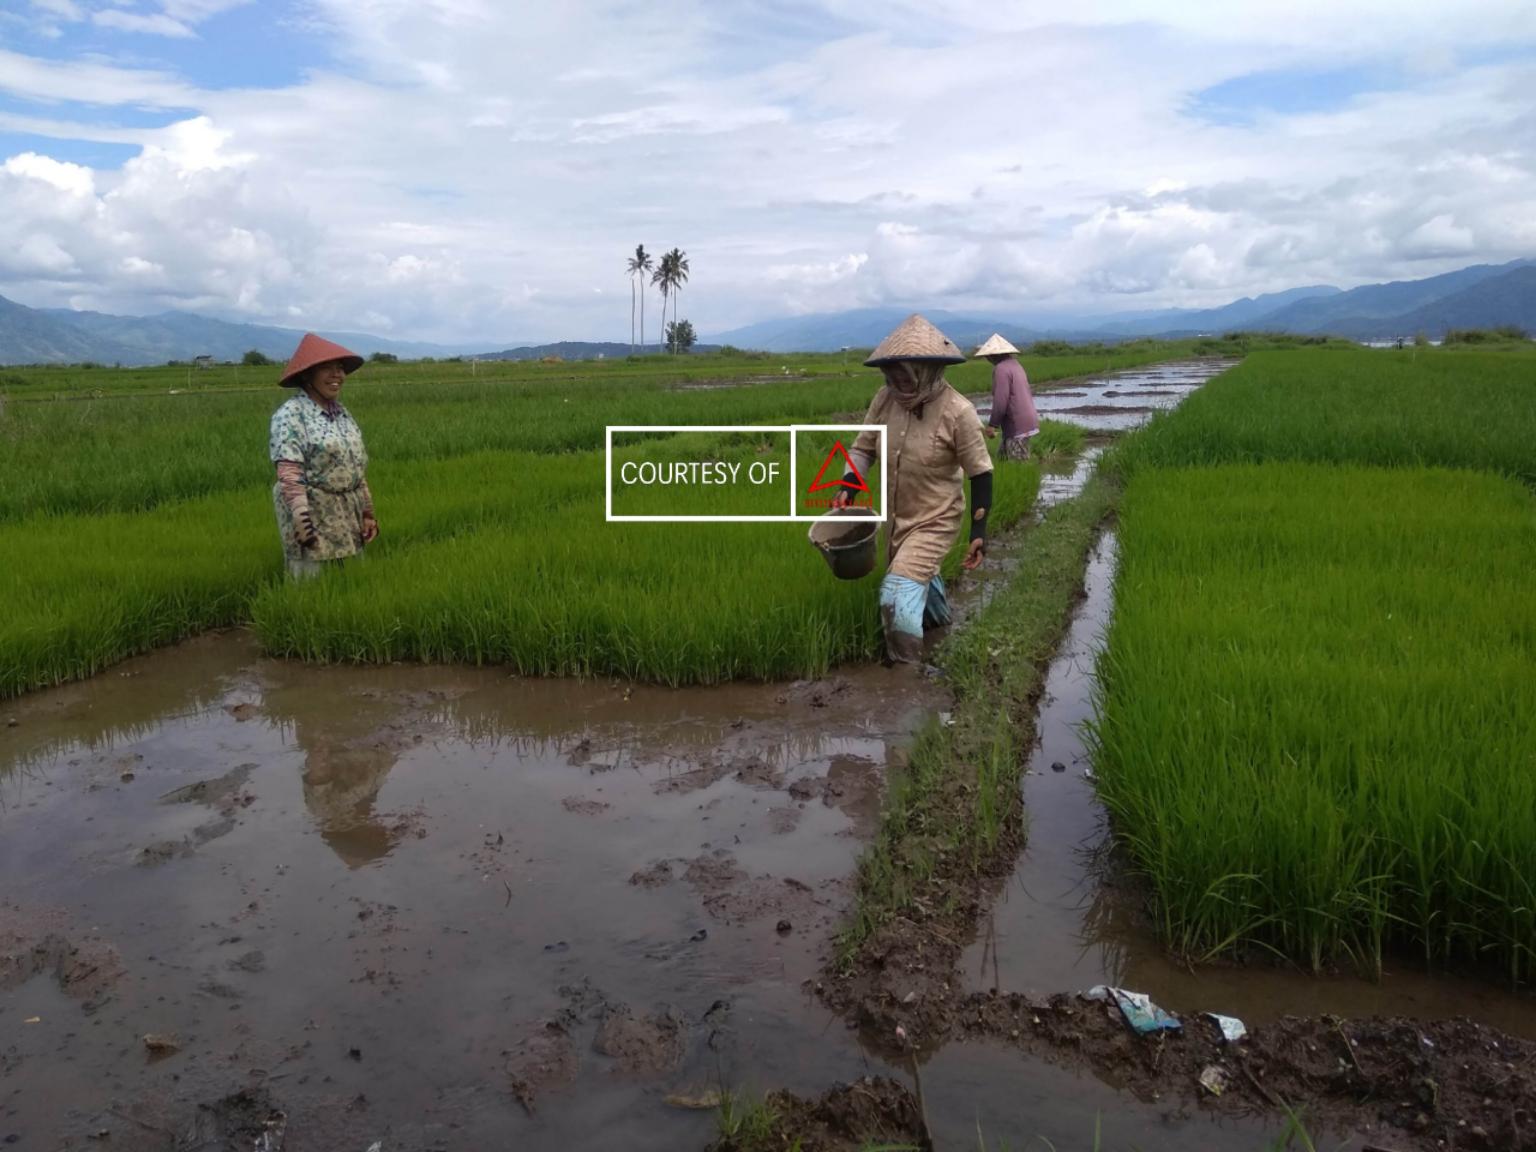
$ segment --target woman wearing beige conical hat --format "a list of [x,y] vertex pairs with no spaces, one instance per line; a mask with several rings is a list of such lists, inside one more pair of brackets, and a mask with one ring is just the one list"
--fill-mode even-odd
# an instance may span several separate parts
[[378,535],[378,525],[365,476],[367,455],[359,427],[338,399],[346,377],[363,365],[363,358],[341,346],[311,333],[304,336],[279,381],[299,391],[275,410],[269,429],[269,456],[275,467],[274,505],[288,570],[295,577],[317,576],[324,562],[337,562],[358,554]]
[[994,436],[999,428],[1004,436],[1000,454],[1004,459],[1025,460],[1030,456],[1029,440],[1039,432],[1039,421],[1026,373],[1015,357],[1019,350],[995,332],[989,339],[976,349],[975,356],[987,358],[993,366],[993,400],[987,435]]
[[[863,423],[886,426],[886,486],[889,500],[887,569],[879,592],[888,661],[914,664],[921,659],[924,629],[949,623],[949,611],[940,566],[967,518],[963,476],[970,478],[972,512],[964,568],[973,570],[983,561],[988,511],[992,503],[992,463],[973,406],[944,380],[944,367],[966,359],[957,346],[923,317],[914,313],[883,340],[865,364],[880,368],[886,380],[870,405]],[[861,473],[873,466],[879,449],[878,433],[866,430],[854,441],[850,459]],[[848,488],[837,502],[847,504]]]

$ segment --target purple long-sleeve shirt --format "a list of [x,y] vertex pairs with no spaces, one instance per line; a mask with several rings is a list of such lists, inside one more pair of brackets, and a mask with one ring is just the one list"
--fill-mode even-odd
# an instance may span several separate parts
[[1034,434],[1039,428],[1039,421],[1026,373],[1021,365],[1011,357],[998,362],[993,368],[993,402],[989,426],[1000,427],[1005,440]]

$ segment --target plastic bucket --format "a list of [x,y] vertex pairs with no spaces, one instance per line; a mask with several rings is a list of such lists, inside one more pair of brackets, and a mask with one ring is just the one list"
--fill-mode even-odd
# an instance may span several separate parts
[[873,510],[865,507],[851,507],[826,513],[812,524],[808,532],[808,539],[818,550],[836,577],[846,580],[860,579],[873,571],[876,564],[879,523]]

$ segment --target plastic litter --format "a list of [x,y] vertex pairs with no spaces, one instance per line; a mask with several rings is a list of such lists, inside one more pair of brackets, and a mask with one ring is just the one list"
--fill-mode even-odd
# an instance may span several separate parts
[[1153,1003],[1148,995],[1099,984],[1082,994],[1086,999],[1114,1003],[1133,1030],[1143,1035],[1158,1031],[1179,1031],[1183,1028],[1180,1021]]
[[1216,1023],[1222,1034],[1224,1042],[1233,1043],[1244,1039],[1248,1033],[1246,1027],[1240,1019],[1211,1012],[1207,1012],[1203,1014]]
[[279,1111],[273,1111],[263,1122],[263,1129],[254,1142],[254,1152],[283,1152],[285,1145],[287,1115]]
[[1210,1065],[1203,1069],[1199,1077],[1199,1083],[1207,1091],[1214,1096],[1220,1096],[1229,1085],[1229,1077],[1224,1069],[1216,1065]]

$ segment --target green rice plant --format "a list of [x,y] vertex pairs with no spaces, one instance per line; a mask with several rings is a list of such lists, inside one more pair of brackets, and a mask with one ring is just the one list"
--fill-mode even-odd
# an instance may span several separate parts
[[[824,422],[831,416],[861,417],[881,379],[872,369],[845,370],[829,358],[795,358],[787,376],[754,376],[750,365],[727,360],[712,365],[644,366],[643,373],[615,361],[554,365],[482,365],[474,377],[463,364],[369,366],[348,381],[342,398],[361,424],[374,463],[428,461],[487,451],[554,453],[592,451],[602,447],[605,426],[628,424],[778,424]],[[79,392],[79,400],[11,403],[0,406],[0,521],[42,512],[130,511],[271,481],[266,437],[271,414],[289,393],[274,386],[275,368],[257,389],[186,391],[176,395]],[[151,378],[160,370],[91,371],[20,368],[15,375],[65,376]],[[1091,367],[1070,356],[1028,365],[1040,382]],[[985,364],[962,364],[950,373],[961,390],[983,388]],[[1127,367],[1172,355],[1166,351],[1125,354],[1113,366]],[[737,386],[703,389],[685,387],[701,378]]]
[[[627,675],[673,683],[819,673],[837,662],[870,658],[880,647],[871,585],[839,585],[804,540],[805,525],[625,525],[604,523],[602,453],[520,453],[487,450],[440,459],[380,460],[369,471],[384,531],[364,562],[350,564],[314,588],[294,589],[283,581],[268,479],[131,513],[33,515],[0,524],[0,547],[13,561],[0,577],[11,610],[0,622],[0,697],[94,673],[117,659],[213,627],[255,619],[272,651],[326,660],[430,659],[509,662],[528,672]],[[750,460],[753,436],[654,438],[627,451],[656,459],[704,450]],[[995,523],[1002,528],[1028,511],[1039,479],[1035,467],[1007,462],[1000,467]]]
[[719,1143],[717,1147],[730,1149],[734,1152],[764,1152],[771,1147],[777,1116],[776,1110],[764,1099],[753,1099],[732,1090],[722,1090],[716,1116]]
[[1112,457],[1122,469],[1287,460],[1370,464],[1394,467],[1443,466],[1491,469],[1536,484],[1536,351],[1527,348],[1495,352],[1435,350],[1309,350],[1256,353],[1191,395],[1174,412],[1160,416],[1117,448]]
[[1275,464],[1136,472],[1122,501],[1115,611],[1100,672],[1093,740],[1100,792],[1133,859],[1152,881],[1159,925],[1177,949],[1196,956],[1257,945],[1314,968],[1345,959],[1375,971],[1387,946],[1417,947],[1430,962],[1498,959],[1516,979],[1529,973],[1536,936],[1532,882],[1536,872],[1536,599],[1529,590],[1536,559],[1536,501],[1524,486],[1494,476],[1432,469]]

